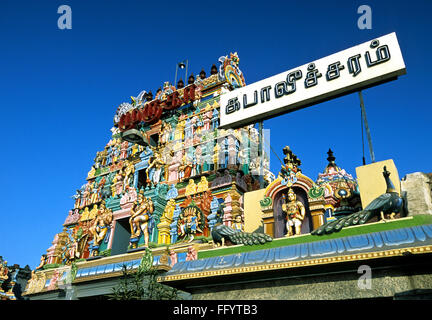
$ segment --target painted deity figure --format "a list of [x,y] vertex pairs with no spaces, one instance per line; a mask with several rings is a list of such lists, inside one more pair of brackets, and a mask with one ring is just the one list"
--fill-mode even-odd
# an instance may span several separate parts
[[101,166],[104,167],[106,165],[108,152],[107,150],[107,146],[105,146],[103,151],[101,153]]
[[197,192],[203,192],[208,190],[209,188],[209,184],[206,177],[205,176],[201,176],[200,182],[198,183],[197,188]]
[[196,249],[191,245],[188,248],[187,254],[186,257],[186,261],[198,260],[198,254]]
[[190,237],[189,242],[190,242],[194,239],[194,235],[198,232],[203,233],[199,225],[200,213],[196,210],[197,208],[192,207],[188,207],[179,215],[178,224],[178,231],[179,237],[183,237],[188,236]]
[[96,203],[100,201],[100,197],[98,184],[94,181],[93,181],[91,185],[92,185],[92,191],[90,199],[90,203],[92,204]]
[[123,180],[124,178],[123,169],[120,169],[115,175],[112,181],[111,189],[112,195],[112,197],[117,197],[115,196],[120,195],[123,189]]
[[[286,221],[287,219],[286,226],[288,231],[286,236],[299,235],[301,232],[301,226],[305,216],[305,208],[301,201],[297,201],[294,191],[290,188],[288,192],[288,202],[283,194],[284,203],[282,205],[282,209],[286,214]],[[292,231],[294,227],[294,232]]]
[[[7,267],[7,261],[3,260],[1,260],[0,263],[0,280],[7,280],[8,278],[8,273],[9,271]],[[1,288],[0,286],[0,290],[1,292]],[[1,281],[0,283],[1,285]]]
[[197,175],[201,174],[202,172],[202,161],[203,163],[202,154],[202,150],[201,146],[197,146],[195,150],[195,159],[196,166],[195,170]]
[[163,122],[161,126],[161,128],[159,134],[160,137],[159,142],[160,145],[165,145],[169,142],[172,128],[170,123],[166,122],[167,123]]
[[64,247],[62,256],[64,257],[66,264],[70,264],[73,261],[80,258],[85,247],[86,239],[86,235],[83,234],[83,231],[80,227],[78,230],[74,230],[68,237],[66,241],[65,247]]
[[185,193],[186,196],[194,194],[197,192],[197,186],[194,181],[193,179],[189,179],[188,185],[186,186]]
[[125,190],[127,186],[130,186],[133,180],[133,176],[135,171],[135,167],[132,162],[127,161],[127,163],[124,169],[124,174],[123,187],[123,191]]
[[147,182],[153,184],[151,185],[155,186],[161,181],[162,173],[163,166],[165,165],[165,161],[163,159],[161,152],[157,151],[154,150],[154,157],[149,160],[149,165],[146,169],[146,173],[148,178]]
[[170,266],[172,267],[176,264],[178,259],[177,258],[177,253],[173,250],[171,248],[170,253]]
[[89,212],[89,207],[85,207],[82,213],[81,212],[81,216],[80,221],[85,221],[89,220],[90,210]]
[[82,194],[81,195],[81,190],[77,189],[77,190],[74,196],[72,196],[75,201],[74,208],[75,209],[80,207],[81,200]]
[[84,190],[82,191],[82,195],[81,199],[80,208],[82,208],[90,204],[91,185],[92,184],[88,182],[88,183],[83,186]]
[[121,143],[120,152],[120,159],[124,159],[127,158],[128,154],[127,155],[128,145],[129,144],[128,141],[124,141]]
[[129,219],[131,235],[131,243],[135,248],[142,231],[144,237],[144,241],[146,246],[148,246],[149,240],[148,224],[150,217],[154,210],[154,206],[152,200],[144,196],[143,192],[140,192],[134,205],[131,210],[131,215]]
[[98,208],[97,204],[94,204],[92,209],[90,211],[88,216],[88,220],[92,220],[95,219],[98,214]]
[[112,211],[105,206],[105,202],[103,201],[100,206],[97,215],[92,223],[92,225],[89,230],[93,237],[93,247],[94,249],[92,253],[94,256],[98,254],[98,249],[100,245],[104,239],[107,233],[109,225],[111,224],[113,217]]
[[188,156],[186,154],[184,155],[183,155],[181,164],[179,168],[179,181],[183,181],[185,179],[191,176],[192,168],[192,163]]
[[43,268],[43,267],[47,262],[47,255],[45,254],[43,254],[40,259],[40,264],[37,266],[35,270],[38,270]]
[[233,230],[244,231],[244,223],[243,223],[241,214],[237,214],[234,219],[234,223],[232,225]]

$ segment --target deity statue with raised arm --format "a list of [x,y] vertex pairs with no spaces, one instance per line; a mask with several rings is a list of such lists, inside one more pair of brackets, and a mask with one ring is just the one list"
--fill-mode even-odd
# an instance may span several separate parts
[[94,251],[93,249],[92,255],[97,255],[99,251],[99,247],[106,235],[109,227],[113,219],[112,211],[105,206],[105,200],[100,205],[97,215],[93,221],[91,226],[89,230],[93,237],[93,245]]
[[154,210],[154,206],[152,201],[149,197],[148,199],[144,196],[143,191],[140,191],[134,204],[131,210],[131,215],[129,219],[130,228],[131,234],[131,243],[133,247],[136,247],[138,240],[142,232],[144,236],[144,242],[147,247],[149,242],[149,237],[148,224],[150,217]]
[[283,194],[283,199],[282,210],[286,213],[286,217],[287,223],[286,221],[287,232],[286,236],[299,235],[301,232],[301,228],[305,215],[305,208],[302,202],[297,201],[296,195],[293,190],[289,187],[288,194],[288,202]]

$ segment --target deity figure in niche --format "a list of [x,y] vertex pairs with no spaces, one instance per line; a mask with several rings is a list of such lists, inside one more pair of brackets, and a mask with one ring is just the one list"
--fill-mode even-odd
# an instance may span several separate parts
[[153,149],[154,156],[149,159],[149,165],[146,169],[147,179],[147,183],[152,184],[154,188],[161,180],[162,175],[162,171],[165,164],[165,162],[160,151]]
[[112,149],[111,145],[109,145],[107,150],[106,165],[109,166],[112,164],[113,153],[113,149]]
[[302,202],[297,201],[296,195],[292,189],[293,188],[289,188],[288,193],[288,202],[283,194],[283,200],[282,209],[286,214],[286,220],[287,220],[286,224],[287,232],[286,236],[299,235],[301,232],[301,226],[305,216],[305,208]]
[[113,219],[112,211],[105,206],[105,202],[102,202],[95,218],[89,230],[93,237],[93,250],[92,255],[96,256],[98,254],[99,250],[98,250],[100,245],[104,239],[107,233],[109,227]]
[[216,108],[213,110],[211,122],[211,126],[212,130],[214,130],[218,128],[219,126],[219,113]]
[[128,154],[127,155],[128,145],[129,144],[128,141],[124,141],[121,143],[120,150],[120,158],[121,160],[126,159]]
[[120,147],[117,143],[117,141],[113,149],[113,158],[112,162],[113,164],[117,163],[118,159],[119,161],[120,151]]
[[132,184],[135,170],[135,167],[132,162],[128,161],[126,161],[126,165],[124,169],[123,192],[126,188],[126,187],[131,185]]
[[169,142],[172,128],[170,123],[168,122],[162,122],[162,123],[159,134],[159,144],[161,145],[165,145]]
[[193,163],[192,165],[192,160],[189,156],[185,154],[182,159],[182,163],[181,168],[183,171],[183,179],[189,178],[191,175],[192,169]]
[[205,113],[203,119],[203,131],[207,131],[210,130],[210,123],[212,116],[212,111],[210,110],[206,112]]
[[107,150],[107,146],[105,146],[103,151],[101,153],[101,165],[102,167],[106,166],[108,152]]
[[90,204],[91,185],[91,184],[92,183],[88,182],[80,189],[83,189],[84,187],[84,191],[82,193],[80,208],[82,208]]
[[131,210],[131,215],[129,220],[131,235],[130,239],[132,246],[136,248],[141,232],[143,233],[144,237],[145,246],[148,246],[149,240],[149,236],[148,225],[151,215],[154,210],[154,205],[151,199],[144,196],[143,191],[141,191],[138,195],[135,203]]
[[98,184],[97,185],[95,181],[92,181],[92,195],[91,193],[90,203],[92,204],[96,203],[100,201],[100,198]]
[[189,236],[189,243],[194,239],[194,236],[197,232],[201,233],[203,232],[201,228],[203,227],[202,222],[202,214],[199,208],[195,206],[187,206],[182,212],[179,216],[178,221],[178,233],[180,238]]
[[84,233],[82,228],[78,228],[71,231],[71,233],[68,233],[68,237],[65,245],[62,252],[62,257],[67,265],[68,265],[72,262],[81,257],[86,246],[87,239],[88,235]]
[[184,136],[184,140],[186,141],[192,139],[192,123],[190,118],[188,118],[185,123],[184,132],[185,132]]
[[82,194],[81,196],[81,190],[77,189],[77,190],[74,196],[73,197],[74,201],[75,199],[74,209],[79,208],[80,206],[81,198]]
[[198,175],[202,173],[203,165],[202,151],[201,146],[197,146],[195,150],[196,168],[196,174]]
[[197,175],[197,161],[196,156],[197,155],[193,154],[192,159],[192,164],[191,175],[192,177],[196,175]]
[[120,195],[123,189],[123,181],[124,177],[123,173],[123,169],[120,169],[115,175],[112,181],[111,189],[112,193],[112,197],[117,197],[115,196]]

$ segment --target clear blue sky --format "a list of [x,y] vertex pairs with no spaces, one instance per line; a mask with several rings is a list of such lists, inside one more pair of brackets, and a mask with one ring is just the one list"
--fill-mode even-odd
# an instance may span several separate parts
[[[174,81],[176,63],[187,58],[191,72],[198,74],[203,67],[208,74],[211,66],[221,56],[237,51],[240,58],[240,68],[249,84],[394,31],[398,37],[407,68],[407,74],[396,81],[363,91],[376,160],[394,159],[400,176],[417,171],[431,172],[432,150],[430,140],[431,115],[429,65],[432,45],[430,40],[432,1],[260,1],[207,2],[201,1],[22,1],[2,0],[0,4],[0,97],[2,125],[2,150],[0,159],[2,171],[0,221],[0,254],[11,263],[36,267],[56,233],[60,232],[68,211],[73,205],[72,194],[83,184],[97,151],[102,150],[110,137],[113,116],[117,106],[142,90],[156,91],[165,81]],[[282,159],[282,147],[289,145],[302,161],[303,173],[315,179],[326,165],[327,150],[332,147],[339,165],[355,176],[355,168],[361,164],[362,154],[359,101],[356,93],[264,122],[264,127],[271,130],[271,145]],[[357,7],[367,3],[372,9],[372,30],[362,30],[357,28]],[[57,29],[57,7],[67,3],[72,9],[72,30]],[[272,153],[271,162],[272,171],[277,174],[281,164]],[[366,144],[367,163],[371,162]]]

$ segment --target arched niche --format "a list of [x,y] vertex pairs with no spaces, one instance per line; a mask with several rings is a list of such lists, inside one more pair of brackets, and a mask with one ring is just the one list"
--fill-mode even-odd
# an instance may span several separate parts
[[279,238],[284,237],[287,232],[285,214],[282,210],[282,194],[286,195],[289,188],[291,187],[295,193],[298,201],[302,202],[305,207],[305,217],[302,224],[301,234],[305,234],[308,233],[314,229],[313,221],[309,204],[308,191],[313,187],[314,183],[311,179],[301,173],[297,173],[295,183],[290,183],[278,178],[269,185],[266,189],[261,206],[263,214],[262,217],[264,224],[264,229],[266,233],[275,238]]

